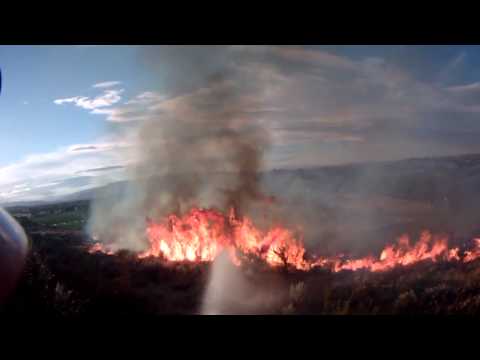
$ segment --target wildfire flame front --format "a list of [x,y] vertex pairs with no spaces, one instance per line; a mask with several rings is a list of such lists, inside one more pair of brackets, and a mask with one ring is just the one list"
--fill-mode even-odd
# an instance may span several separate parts
[[[150,247],[145,251],[138,254],[138,258],[157,257],[172,262],[213,262],[222,251],[227,251],[233,263],[238,266],[242,265],[245,258],[257,258],[272,267],[289,267],[297,270],[306,271],[316,268],[326,268],[336,272],[344,270],[356,271],[362,269],[374,272],[389,270],[397,266],[407,266],[422,261],[455,261],[470,262],[480,257],[480,239],[475,239],[475,246],[460,256],[460,248],[449,248],[447,237],[432,235],[429,231],[424,231],[415,245],[410,245],[410,238],[406,235],[401,236],[395,245],[387,245],[377,258],[372,256],[356,259],[345,259],[339,256],[329,257],[317,257],[312,260],[306,260],[306,252],[302,239],[284,227],[275,226],[266,231],[261,230],[253,224],[252,220],[246,216],[238,218],[232,208],[227,216],[218,210],[212,209],[193,208],[182,216],[170,215],[161,222],[147,221],[146,232]],[[90,253],[101,252],[112,256],[115,252],[105,245],[96,242],[90,249]]]

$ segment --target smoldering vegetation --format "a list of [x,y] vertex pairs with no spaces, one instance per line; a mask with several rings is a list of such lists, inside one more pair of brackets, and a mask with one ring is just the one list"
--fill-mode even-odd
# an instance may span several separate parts
[[86,253],[84,236],[67,231],[52,233],[47,232],[31,234],[32,246],[23,275],[15,293],[0,308],[1,317],[43,317],[64,318],[113,317],[117,318],[151,316],[170,314],[204,314],[205,301],[209,302],[210,314],[261,314],[284,315],[307,314],[347,315],[356,314],[458,314],[477,315],[480,311],[480,265],[478,260],[469,264],[424,262],[408,267],[400,267],[385,273],[354,272],[346,271],[335,273],[317,269],[307,273],[284,268],[270,269],[259,263],[253,262],[233,274],[227,270],[223,280],[236,282],[235,291],[225,294],[222,279],[217,277],[215,287],[210,287],[210,295],[206,298],[212,264],[167,264],[157,259],[138,259],[131,253],[124,251],[114,256]]

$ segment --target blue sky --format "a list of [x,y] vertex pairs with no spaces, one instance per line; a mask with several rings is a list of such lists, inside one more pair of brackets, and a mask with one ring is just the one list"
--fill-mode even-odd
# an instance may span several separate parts
[[[189,47],[185,48],[124,46],[0,46],[0,67],[4,78],[0,105],[0,202],[46,198],[80,190],[103,183],[120,179],[125,175],[121,168],[99,170],[136,161],[134,136],[142,121],[156,116],[160,119],[166,112],[193,118],[203,109],[192,108],[192,99],[203,100],[207,90],[216,91],[205,79],[220,68],[227,76],[234,74],[231,86],[240,94],[243,117],[263,123],[272,136],[272,147],[265,156],[269,168],[300,167],[361,161],[399,159],[405,157],[446,155],[480,151],[477,141],[480,131],[480,48],[476,46],[341,46]],[[217,106],[224,106],[219,98]]]
[[92,87],[93,84],[114,79],[129,84],[128,91],[134,92],[149,85],[146,77],[138,66],[135,66],[136,52],[134,48],[113,46],[108,47],[46,46],[0,46],[0,63],[3,74],[3,92],[0,98],[0,141],[2,148],[0,155],[0,166],[16,161],[29,154],[51,151],[58,147],[78,143],[89,142],[104,130],[105,124],[98,118],[78,109],[55,106],[52,100],[76,95],[91,96],[99,95],[99,90]]

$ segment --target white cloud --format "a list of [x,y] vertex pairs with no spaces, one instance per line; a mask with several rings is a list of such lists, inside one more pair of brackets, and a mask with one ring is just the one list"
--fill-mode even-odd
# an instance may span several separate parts
[[446,71],[448,71],[456,68],[463,64],[467,56],[467,52],[463,51],[460,53],[451,60],[448,64],[446,68]]
[[95,88],[108,88],[116,86],[121,84],[123,82],[119,81],[108,81],[104,82],[101,82],[93,85],[92,87]]
[[[52,196],[66,195],[86,188],[98,185],[98,172],[88,172],[92,169],[107,168],[113,165],[121,166],[133,161],[128,150],[131,145],[128,140],[119,138],[88,144],[80,144],[68,146],[49,153],[32,154],[17,162],[0,168],[0,203],[4,202],[22,200],[34,200]],[[108,171],[103,171],[100,175],[105,182],[119,180],[117,173],[112,179]],[[83,174],[81,179],[77,174]],[[92,177],[90,181],[86,176]]]
[[463,51],[451,58],[447,63],[441,70],[440,75],[439,73],[438,80],[439,84],[450,84],[454,81],[455,77],[459,70],[460,70],[465,66],[467,57],[467,52]]
[[61,105],[71,103],[77,106],[87,110],[92,110],[104,107],[107,107],[119,102],[121,99],[121,95],[124,91],[124,89],[112,90],[114,89],[104,90],[103,94],[98,96],[94,98],[85,97],[81,96],[77,96],[69,98],[58,99],[54,100],[54,104]]
[[162,101],[166,99],[166,96],[163,95],[156,92],[149,91],[141,93],[134,98],[126,102],[126,104],[143,104],[141,105],[150,104],[156,102]]
[[142,93],[127,101],[124,105],[117,107],[97,109],[92,110],[92,114],[106,115],[106,120],[110,122],[122,123],[123,122],[142,121],[150,119],[154,115],[156,108],[160,103],[165,102],[167,98],[163,95],[156,92],[148,91]]
[[455,92],[461,92],[476,91],[480,90],[480,82],[474,82],[474,83],[463,85],[453,86],[447,87],[447,90]]
[[280,58],[284,60],[300,63],[308,63],[319,66],[323,66],[347,69],[355,69],[359,65],[345,57],[334,55],[324,51],[310,50],[294,46],[241,46],[235,45],[230,47],[231,49],[238,52],[255,54],[263,57],[267,56]]

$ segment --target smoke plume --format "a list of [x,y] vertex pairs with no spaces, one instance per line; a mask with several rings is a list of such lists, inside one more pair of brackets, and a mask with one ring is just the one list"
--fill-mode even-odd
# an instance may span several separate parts
[[162,46],[145,48],[142,58],[162,87],[168,89],[168,96],[162,101],[151,106],[148,119],[138,122],[132,156],[137,160],[128,168],[129,177],[127,185],[116,196],[99,198],[93,203],[89,229],[96,238],[122,248],[137,250],[144,248],[146,243],[143,237],[146,218],[158,219],[169,213],[181,213],[193,206],[214,207],[226,210],[233,205],[239,213],[246,211],[251,203],[262,199],[258,177],[262,167],[262,157],[269,144],[268,132],[262,127],[261,123],[250,115],[246,103],[251,104],[254,97],[263,90],[239,75],[234,63],[229,60],[229,49],[222,47],[205,47]]

